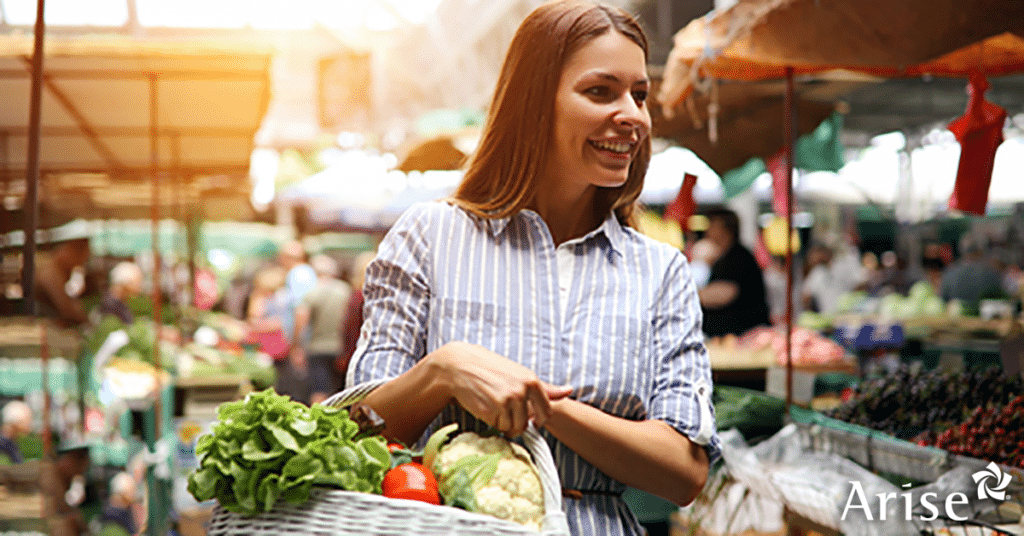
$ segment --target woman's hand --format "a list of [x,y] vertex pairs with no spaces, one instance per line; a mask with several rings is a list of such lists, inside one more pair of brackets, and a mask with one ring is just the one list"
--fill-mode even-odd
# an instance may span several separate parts
[[437,364],[445,378],[449,393],[461,406],[479,419],[491,425],[508,436],[513,437],[520,435],[532,418],[536,426],[542,426],[551,414],[551,402],[568,396],[572,389],[567,386],[555,386],[542,381],[529,369],[481,346],[465,343],[449,343],[440,350],[437,357]]

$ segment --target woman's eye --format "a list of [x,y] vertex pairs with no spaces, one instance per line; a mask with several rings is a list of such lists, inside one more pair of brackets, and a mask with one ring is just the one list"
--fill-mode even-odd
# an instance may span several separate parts
[[586,89],[584,93],[591,96],[596,97],[608,97],[610,94],[610,89],[606,86],[594,86]]
[[632,92],[633,98],[638,102],[643,102],[647,100],[648,94],[648,90],[638,90]]

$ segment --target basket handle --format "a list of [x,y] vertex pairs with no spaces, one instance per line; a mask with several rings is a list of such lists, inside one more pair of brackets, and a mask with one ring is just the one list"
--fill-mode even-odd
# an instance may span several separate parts
[[[543,523],[543,534],[547,536],[569,535],[567,518],[562,508],[562,490],[559,475],[549,445],[531,421],[522,435],[526,449],[531,453],[538,471],[544,492],[545,515]],[[345,389],[324,400],[321,405],[339,408],[347,407],[365,398],[368,394],[388,381],[387,378],[365,382]]]

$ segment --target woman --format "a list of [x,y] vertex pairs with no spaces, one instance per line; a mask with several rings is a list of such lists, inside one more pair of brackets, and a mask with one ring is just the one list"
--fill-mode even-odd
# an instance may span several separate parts
[[521,433],[531,419],[545,431],[567,492],[564,507],[574,534],[640,534],[639,525],[619,496],[628,485],[682,504],[690,503],[703,486],[710,461],[719,453],[712,412],[709,362],[702,341],[699,303],[687,264],[679,250],[645,238],[630,227],[650,155],[646,38],[635,21],[619,9],[570,0],[542,5],[527,17],[517,32],[504,63],[482,140],[451,203],[424,203],[409,209],[391,229],[367,271],[363,333],[349,368],[348,385],[380,378],[390,379],[364,400],[387,421],[386,435],[414,444],[439,423],[457,421],[472,430],[492,426],[512,437]]

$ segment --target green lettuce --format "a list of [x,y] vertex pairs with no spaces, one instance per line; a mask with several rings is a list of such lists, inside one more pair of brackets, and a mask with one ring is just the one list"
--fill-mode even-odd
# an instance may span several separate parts
[[209,433],[198,437],[196,452],[201,465],[188,478],[188,491],[199,501],[215,499],[227,510],[250,515],[270,510],[279,499],[298,504],[308,500],[313,486],[328,486],[354,491],[380,493],[384,474],[391,466],[391,456],[381,435],[359,436],[359,425],[351,420],[347,411],[319,406],[307,407],[269,389],[247,395],[244,400],[222,404],[218,409],[218,419]]

